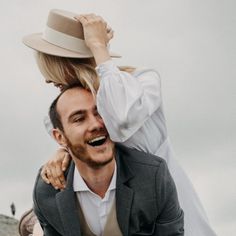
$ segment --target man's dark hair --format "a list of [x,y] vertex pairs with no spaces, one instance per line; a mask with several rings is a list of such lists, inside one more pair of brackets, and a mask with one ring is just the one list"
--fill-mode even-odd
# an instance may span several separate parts
[[80,85],[82,84],[72,84],[74,85],[67,86],[63,89],[61,93],[55,98],[51,105],[49,109],[49,114],[50,120],[53,126],[53,128],[57,128],[62,131],[64,131],[63,124],[62,126],[61,118],[57,110],[57,103],[59,99],[64,93],[66,91],[73,88],[84,88]]
[[64,131],[63,126],[61,122],[61,119],[59,113],[57,111],[57,103],[60,97],[64,92],[63,90],[62,94],[61,92],[52,103],[49,109],[49,114],[50,120],[53,126],[53,128],[57,128],[62,131]]

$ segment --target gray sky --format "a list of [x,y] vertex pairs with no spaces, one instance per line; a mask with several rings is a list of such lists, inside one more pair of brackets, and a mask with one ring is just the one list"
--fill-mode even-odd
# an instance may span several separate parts
[[38,169],[52,154],[57,146],[46,133],[43,126],[43,119],[50,103],[57,93],[56,89],[44,83],[33,58],[33,51],[25,47],[21,42],[22,37],[29,33],[42,31],[45,24],[48,13],[51,8],[59,8],[80,13],[89,13],[94,12],[103,16],[112,26],[115,31],[115,37],[112,42],[112,49],[123,55],[122,59],[116,60],[117,64],[150,67],[156,68],[161,73],[165,110],[169,132],[178,160],[188,174],[197,190],[214,228],[218,234],[223,236],[236,234],[236,189],[235,185],[236,171],[236,107],[235,103],[236,99],[236,2],[232,0],[181,0],[177,1],[173,0],[118,0],[114,1],[106,0],[95,1],[63,0],[0,0],[1,44],[1,68],[0,105],[1,109],[0,124],[0,186],[1,190],[0,213],[10,215],[9,205],[14,201],[17,208],[17,218],[32,205],[31,197],[34,180]]

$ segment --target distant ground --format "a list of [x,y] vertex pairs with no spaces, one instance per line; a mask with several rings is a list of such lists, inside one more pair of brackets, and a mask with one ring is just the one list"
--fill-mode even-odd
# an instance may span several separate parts
[[10,217],[0,214],[0,236],[19,236],[17,228],[18,228],[18,220],[14,219],[15,218]]

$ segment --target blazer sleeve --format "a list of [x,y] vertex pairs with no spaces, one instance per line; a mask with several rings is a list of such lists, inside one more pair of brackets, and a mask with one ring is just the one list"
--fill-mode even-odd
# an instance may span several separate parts
[[[158,203],[160,211],[156,223],[156,229],[154,235],[167,236],[184,236],[184,214],[182,210],[179,205],[177,193],[176,189],[175,184],[170,174],[167,166],[165,161],[163,161],[156,175],[156,181],[160,183],[156,187],[157,199],[160,199],[159,203]],[[157,181],[161,179],[163,181]]]
[[37,177],[33,193],[33,200],[34,204],[33,206],[34,212],[37,217],[40,224],[44,233],[43,235],[46,236],[63,236],[60,234],[51,226],[43,215],[40,209],[37,199],[37,184],[39,180],[39,176],[40,176],[38,173],[38,177]]
[[102,117],[112,140],[116,142],[124,142],[136,132],[143,124],[161,105],[161,87],[159,74],[155,70],[149,69],[137,71],[136,73],[132,74],[119,70],[112,60],[110,60],[100,65],[96,68],[100,79],[100,86],[97,95],[97,105],[99,113]]
[[34,205],[34,211],[42,228],[43,232],[43,235],[46,236],[63,236],[57,232],[45,219],[41,214],[39,210],[35,204]]

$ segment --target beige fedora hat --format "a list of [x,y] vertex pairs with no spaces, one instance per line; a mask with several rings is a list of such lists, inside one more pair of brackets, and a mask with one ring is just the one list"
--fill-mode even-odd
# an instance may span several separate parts
[[[93,55],[89,48],[85,44],[82,25],[77,21],[73,18],[78,14],[62,10],[54,9],[49,12],[47,23],[43,33],[36,33],[28,35],[23,38],[23,43],[27,46],[35,50],[51,55],[63,57],[76,58],[88,58],[93,57]],[[120,55],[110,51],[110,57],[120,57]]]

